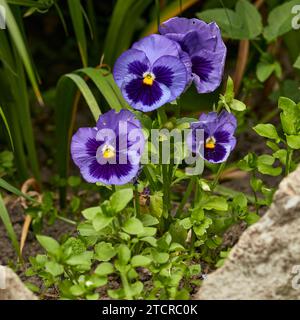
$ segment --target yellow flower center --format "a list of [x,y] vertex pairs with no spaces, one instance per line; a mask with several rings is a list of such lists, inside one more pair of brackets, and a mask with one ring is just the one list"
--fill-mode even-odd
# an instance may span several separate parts
[[111,146],[107,146],[106,144],[102,150],[102,154],[105,159],[113,158],[115,155],[115,149]]
[[214,149],[215,147],[216,139],[215,141],[214,137],[210,137],[206,139],[205,147],[208,149]]
[[152,73],[146,72],[148,73],[144,73],[143,76],[143,83],[146,85],[152,86],[155,78],[154,74]]

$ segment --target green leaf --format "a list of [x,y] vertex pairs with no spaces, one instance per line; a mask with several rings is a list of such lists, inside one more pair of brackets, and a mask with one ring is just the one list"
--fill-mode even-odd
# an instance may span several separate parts
[[4,124],[9,137],[10,142],[12,149],[13,151],[14,149],[14,147],[12,135],[10,129],[5,115],[1,107],[0,108],[0,115],[2,119]]
[[196,13],[197,17],[207,22],[215,21],[220,27],[222,31],[224,37],[228,37],[234,39],[253,39],[260,35],[262,31],[262,24],[261,17],[258,11],[254,5],[245,0],[239,0],[236,4],[235,11],[227,8],[221,9],[213,9],[207,10],[197,14]]
[[293,67],[299,69],[300,69],[300,54],[294,63],[293,66]]
[[38,235],[36,236],[38,241],[41,245],[47,252],[48,253],[57,257],[59,256],[61,252],[59,243],[54,239],[50,237],[46,236]]
[[144,232],[144,228],[142,222],[138,219],[133,217],[124,222],[122,229],[129,234],[135,235],[140,234]]
[[231,102],[233,100],[234,96],[234,84],[232,79],[229,75],[226,83],[226,87],[225,94],[224,94],[226,102]]
[[295,149],[300,149],[300,135],[286,135],[287,143],[290,148]]
[[273,157],[277,159],[279,159],[280,162],[284,165],[286,164],[287,150],[283,149],[280,149],[273,153]]
[[259,81],[264,82],[269,78],[275,69],[275,65],[272,63],[264,62],[260,62],[257,64],[256,71],[256,75]]
[[230,108],[233,110],[241,112],[242,111],[246,110],[246,106],[243,102],[236,99],[233,99],[230,105]]
[[267,138],[276,140],[278,143],[280,140],[280,139],[278,135],[277,131],[274,125],[270,124],[258,124],[253,128],[258,135],[259,133],[259,135]]
[[202,208],[206,209],[207,210],[212,210],[227,211],[228,209],[228,204],[225,198],[216,196],[210,196],[206,202],[202,204]]
[[199,237],[203,236],[206,232],[206,231],[212,223],[212,220],[209,218],[205,218],[205,220],[202,220],[200,223],[196,224],[193,225],[193,229],[196,235]]
[[147,227],[150,226],[157,225],[159,222],[159,220],[151,215],[149,214],[144,214],[141,216],[141,220],[143,224],[143,226]]
[[263,34],[267,41],[270,42],[274,40],[280,36],[292,30],[292,20],[294,16],[292,13],[292,7],[299,4],[299,0],[292,0],[294,1],[289,1],[281,5],[277,6],[269,13],[268,20],[268,24],[265,28]]
[[168,262],[169,258],[169,254],[164,252],[158,252],[158,251],[154,249],[150,252],[152,253],[152,257],[155,262],[160,264],[164,264],[164,263]]
[[[106,36],[104,50],[105,62],[112,66],[118,56],[125,50],[130,46],[134,32],[140,20],[142,14],[152,1],[150,0],[118,0],[115,5]],[[123,32],[126,30],[126,33]],[[122,37],[119,36],[122,34]]]
[[100,264],[96,267],[95,274],[102,276],[105,276],[110,274],[114,272],[114,268],[112,264],[108,262],[104,262]]
[[103,229],[109,225],[112,221],[114,217],[113,217],[106,215],[101,211],[96,214],[92,221],[92,224],[96,231],[99,231]]
[[116,255],[116,251],[111,243],[101,242],[95,245],[95,258],[100,261],[108,261]]
[[134,267],[143,267],[148,266],[151,262],[152,260],[148,257],[141,255],[135,255],[137,256],[133,256],[131,260],[131,265]]
[[84,286],[83,288],[80,284],[77,284],[70,287],[70,293],[75,296],[80,296],[84,294],[85,292]]
[[46,261],[45,267],[46,271],[50,273],[52,276],[56,277],[62,274],[63,274],[64,270],[63,266],[54,261],[48,261],[47,263]]
[[248,213],[246,217],[245,216],[245,220],[249,226],[250,225],[251,225],[257,222],[260,218],[260,216],[255,213]]
[[38,84],[36,77],[36,73],[32,65],[29,52],[27,50],[23,35],[9,6],[4,0],[0,0],[0,5],[4,7],[6,14],[6,19],[7,27],[16,48],[24,65],[26,71],[34,92],[40,105],[44,105],[43,101],[42,96],[39,89]]
[[282,170],[282,168],[280,167],[275,168],[272,166],[275,161],[275,159],[273,156],[269,155],[261,155],[263,156],[259,156],[257,160],[257,167],[259,172],[263,174],[267,174],[273,176],[277,176],[281,174]]
[[100,294],[99,293],[95,293],[93,294],[87,294],[86,297],[87,300],[95,300],[93,301],[99,300]]
[[150,196],[150,210],[151,214],[152,214],[158,218],[160,218],[163,212],[163,194],[160,192],[155,192],[154,194]]
[[246,35],[248,39],[253,39],[255,38],[262,33],[263,28],[261,15],[255,6],[249,2],[245,0],[241,0],[237,2],[236,7],[236,13],[239,17],[239,18],[242,22],[242,29],[241,31]]
[[180,222],[180,223],[183,227],[183,228],[187,230],[191,228],[192,227],[192,223],[190,218],[189,217],[182,219]]
[[123,265],[127,265],[129,261],[131,256],[131,252],[129,248],[126,245],[122,244],[118,247],[118,259],[120,264]]
[[85,99],[87,104],[88,105],[93,116],[95,120],[96,121],[97,121],[101,113],[100,109],[96,100],[93,94],[87,85],[83,78],[82,78],[78,75],[70,73],[71,74],[67,74],[64,76],[69,78],[75,83]]
[[110,204],[112,209],[116,214],[124,209],[125,209],[129,202],[132,200],[133,196],[133,190],[130,188],[125,188],[127,189],[122,189],[115,192],[110,198]]
[[119,112],[123,108],[128,106],[121,95],[121,98],[118,93],[119,89],[112,78],[112,74],[107,74],[107,70],[102,69],[88,68],[84,68],[77,71],[77,73],[85,75],[91,79],[97,87],[111,108]]
[[147,236],[147,237],[140,238],[140,241],[142,241],[146,242],[152,246],[155,247],[157,247],[157,242],[156,238],[155,238],[151,236]]
[[0,178],[0,187],[4,189],[9,192],[10,192],[20,197],[22,197],[26,199],[31,202],[34,202],[35,204],[36,200],[35,199],[23,193],[18,189],[13,186],[4,180],[5,179]]
[[15,250],[18,256],[20,257],[20,250],[18,241],[9,215],[6,208],[3,200],[1,194],[0,195],[0,217],[3,223],[8,235]]
[[98,206],[94,207],[88,208],[82,211],[82,215],[88,220],[93,220],[94,218],[97,214],[97,213],[102,212],[102,211],[101,207]]
[[66,260],[66,263],[73,266],[87,266],[91,265],[91,260],[93,257],[93,252],[89,251],[86,251],[80,254],[76,255],[75,255]]
[[247,206],[247,201],[248,203],[246,196],[242,193],[238,193],[238,194],[234,196],[233,201],[233,203],[237,206],[241,208],[246,208]]
[[85,31],[83,13],[83,7],[82,9],[80,0],[68,0],[68,4],[70,15],[75,33],[81,58],[83,66],[86,67],[88,64],[87,43],[85,33]]

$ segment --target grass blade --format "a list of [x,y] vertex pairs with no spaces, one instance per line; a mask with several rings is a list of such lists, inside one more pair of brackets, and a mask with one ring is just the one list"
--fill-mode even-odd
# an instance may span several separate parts
[[[110,84],[107,80],[107,76],[104,76],[101,69],[89,68],[84,68],[79,70],[78,69],[78,73],[81,73],[85,75],[93,81],[108,103],[113,110],[114,108],[117,112],[118,111],[122,108],[122,105],[119,100]],[[106,72],[106,70],[103,71]]]
[[0,115],[4,123],[6,129],[9,136],[10,143],[13,151],[14,151],[14,146],[12,137],[11,133],[7,120],[3,111],[1,107],[0,108]]
[[66,74],[68,75],[64,75],[69,78],[75,83],[85,99],[95,120],[96,121],[97,121],[101,113],[100,109],[96,100],[94,96],[86,83],[83,78],[75,74]]
[[36,202],[36,200],[27,195],[23,193],[18,189],[13,186],[6,181],[4,179],[0,178],[0,188],[2,188],[9,192],[10,192],[20,197],[22,197],[32,202]]
[[11,222],[11,220],[5,205],[2,197],[0,193],[0,217],[6,229],[7,233],[16,252],[20,259],[21,259],[20,250],[19,244],[13,226]]
[[74,30],[76,37],[79,50],[83,67],[87,67],[88,63],[87,44],[85,30],[84,23],[84,19],[80,0],[68,0],[68,4],[71,17]]
[[44,105],[43,101],[42,96],[39,89],[35,73],[31,63],[30,57],[27,51],[22,34],[20,30],[13,14],[5,0],[0,0],[0,4],[5,8],[6,12],[6,21],[9,32],[16,48],[24,65],[27,74],[33,88],[35,94],[40,105]]
[[122,29],[122,25],[126,16],[127,12],[129,11],[136,1],[142,1],[140,0],[118,0],[116,4],[111,18],[110,23],[106,37],[105,42],[104,51],[105,61],[108,65],[112,65],[116,58],[120,53],[116,48],[120,39],[121,33],[123,38],[125,35]]

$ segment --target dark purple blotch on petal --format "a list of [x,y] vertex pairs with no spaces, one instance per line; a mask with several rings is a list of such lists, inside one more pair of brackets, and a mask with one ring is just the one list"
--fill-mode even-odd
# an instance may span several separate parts
[[132,80],[125,86],[125,90],[128,95],[129,98],[135,103],[141,102],[143,105],[150,106],[154,105],[157,101],[159,101],[162,96],[162,91],[157,82],[153,81],[153,85],[148,85],[144,84],[142,80],[138,78]]

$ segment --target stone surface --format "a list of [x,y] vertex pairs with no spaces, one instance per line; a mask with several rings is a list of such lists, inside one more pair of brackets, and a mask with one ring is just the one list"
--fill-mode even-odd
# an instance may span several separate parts
[[268,211],[257,223],[247,229],[233,248],[224,264],[221,268],[209,275],[194,298],[195,299],[300,299],[300,166],[292,173],[280,183],[278,191],[275,193],[273,203]]
[[6,267],[0,266],[0,300],[37,300],[37,298],[23,283],[19,278],[10,268]]

